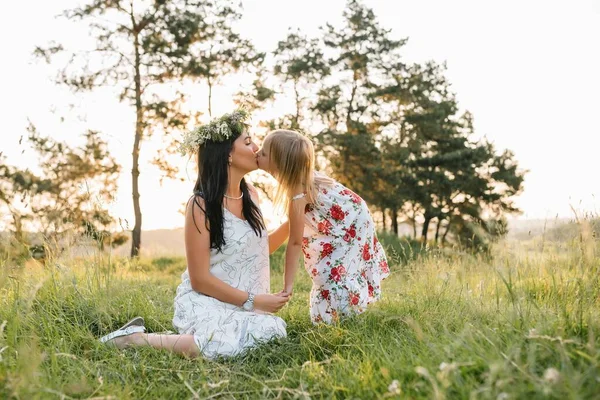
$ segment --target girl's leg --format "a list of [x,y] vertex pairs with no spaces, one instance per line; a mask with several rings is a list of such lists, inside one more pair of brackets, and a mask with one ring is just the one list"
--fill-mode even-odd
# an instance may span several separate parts
[[172,352],[194,358],[200,355],[199,349],[194,340],[194,335],[175,335],[155,334],[135,333],[130,335],[117,338],[113,340],[113,342],[117,348],[121,349],[127,347],[140,346],[144,346],[148,345],[157,349],[165,349]]

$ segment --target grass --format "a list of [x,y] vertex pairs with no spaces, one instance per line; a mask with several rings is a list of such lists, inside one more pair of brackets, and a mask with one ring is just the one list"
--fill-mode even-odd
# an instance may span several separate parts
[[[364,314],[335,326],[313,326],[309,319],[307,302],[310,280],[302,270],[294,298],[280,313],[288,325],[288,338],[265,346],[238,358],[217,361],[193,360],[148,348],[118,351],[95,340],[138,314],[145,318],[150,332],[170,330],[174,291],[186,261],[176,257],[133,262],[99,255],[82,259],[59,260],[44,267],[32,262],[14,268],[3,264],[0,284],[0,398],[32,399],[107,398],[129,399],[244,398],[354,398],[469,399],[593,399],[600,393],[600,277],[600,251],[594,238],[584,245],[577,240],[566,246],[530,244],[498,244],[491,259],[444,251],[401,261],[390,251],[394,264],[391,277],[384,283],[384,299]],[[282,252],[273,256],[272,289],[280,290]]]

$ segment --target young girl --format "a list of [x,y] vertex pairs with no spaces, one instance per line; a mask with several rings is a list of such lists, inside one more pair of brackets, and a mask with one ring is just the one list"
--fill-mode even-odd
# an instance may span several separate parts
[[281,295],[291,295],[294,279],[301,250],[304,254],[305,266],[313,281],[310,297],[310,312],[313,323],[323,322],[330,323],[338,321],[340,317],[361,313],[366,309],[367,305],[379,299],[381,294],[380,282],[390,274],[384,251],[376,236],[374,223],[367,206],[362,198],[336,181],[314,170],[314,149],[311,141],[295,131],[277,130],[268,134],[257,156],[258,166],[275,177],[280,184],[275,199],[276,204],[287,204],[290,234],[285,259],[284,288]]

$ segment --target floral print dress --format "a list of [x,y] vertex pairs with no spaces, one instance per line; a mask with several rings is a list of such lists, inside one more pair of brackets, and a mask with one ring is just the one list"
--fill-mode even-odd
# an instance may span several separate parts
[[333,323],[338,321],[340,317],[362,313],[370,303],[377,301],[381,295],[381,281],[389,275],[389,269],[385,253],[376,236],[374,221],[363,198],[337,182],[330,185],[322,185],[319,189],[316,203],[307,205],[305,215],[305,224],[303,242],[303,248],[305,267],[314,282],[310,295],[310,315],[313,323]]

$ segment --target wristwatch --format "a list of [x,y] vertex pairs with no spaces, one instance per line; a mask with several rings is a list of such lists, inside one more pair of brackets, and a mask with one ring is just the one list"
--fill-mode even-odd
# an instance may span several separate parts
[[254,300],[255,296],[254,294],[249,292],[248,295],[248,299],[243,303],[242,308],[246,311],[253,311],[254,309]]

